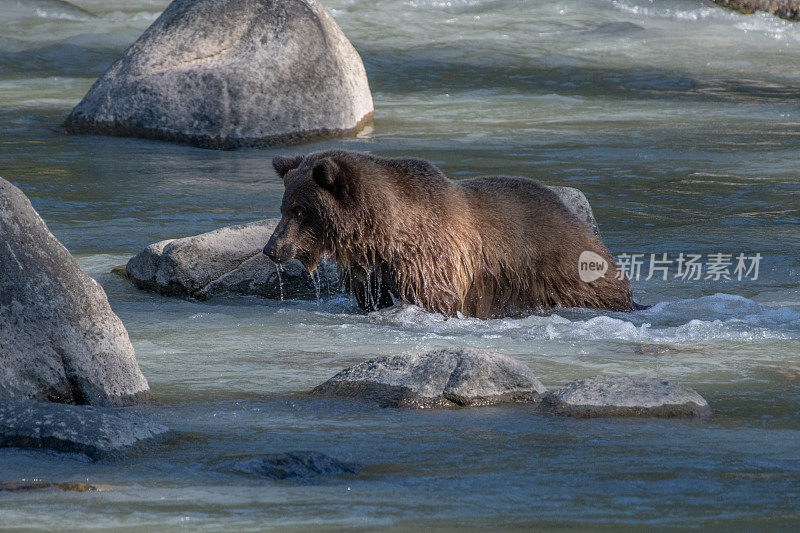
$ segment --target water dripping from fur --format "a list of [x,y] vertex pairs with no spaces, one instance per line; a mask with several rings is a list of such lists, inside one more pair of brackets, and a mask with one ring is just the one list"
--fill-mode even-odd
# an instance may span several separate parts
[[284,291],[282,279],[282,273],[283,269],[282,264],[272,262],[276,266],[276,271],[279,284],[280,296],[280,300],[284,302]]
[[351,305],[357,305],[357,299],[353,290],[352,275],[352,271],[349,267],[341,274],[345,281],[345,285],[347,288],[348,297]]
[[376,308],[373,301],[372,297],[371,284],[371,277],[373,268],[371,266],[366,269],[366,279],[364,287],[364,301],[366,305],[369,309],[374,311]]
[[320,304],[320,299],[321,283],[320,279],[319,268],[318,268],[313,271],[311,275],[313,284],[315,288],[317,305],[319,308]]

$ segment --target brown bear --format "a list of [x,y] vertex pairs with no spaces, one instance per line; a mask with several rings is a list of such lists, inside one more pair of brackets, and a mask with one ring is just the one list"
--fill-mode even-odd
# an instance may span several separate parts
[[[557,307],[578,307],[625,311],[633,310],[632,294],[627,279],[617,277],[617,265],[597,236],[551,190],[530,179],[518,177],[481,177],[453,182],[429,161],[405,158],[382,158],[359,152],[329,151],[302,156],[273,158],[273,166],[285,184],[280,221],[263,252],[278,264],[297,257],[311,273],[323,255],[339,264],[345,285],[367,311],[389,306],[400,300],[449,317],[459,314],[482,318],[510,316]],[[584,251],[593,252],[608,264],[605,274],[589,283],[579,276],[579,258]]]

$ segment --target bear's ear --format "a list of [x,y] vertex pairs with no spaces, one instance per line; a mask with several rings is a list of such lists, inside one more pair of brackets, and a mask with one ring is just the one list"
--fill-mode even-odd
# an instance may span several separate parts
[[279,156],[273,157],[272,164],[279,177],[284,178],[287,172],[296,168],[300,165],[304,157],[301,154],[293,157]]
[[342,170],[336,162],[330,158],[326,157],[318,161],[314,166],[312,172],[312,176],[315,182],[322,188],[336,194],[340,191],[342,183]]

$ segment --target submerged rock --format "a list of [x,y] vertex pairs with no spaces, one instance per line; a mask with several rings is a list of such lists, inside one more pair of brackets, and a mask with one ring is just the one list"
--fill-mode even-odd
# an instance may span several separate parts
[[94,459],[118,456],[145,441],[167,432],[167,428],[138,414],[117,408],[88,406],[78,406],[28,400],[0,400],[0,447],[15,447],[33,449],[48,449],[60,452],[83,453]]
[[5,10],[19,11],[30,17],[51,18],[70,20],[87,20],[94,16],[91,12],[66,0],[26,0],[23,2],[20,1],[3,3],[4,14],[7,14]]
[[67,250],[51,233],[23,193],[5,180],[0,179],[0,398],[32,398],[59,402],[122,405],[149,399],[149,387],[139,368],[126,329],[110,307],[103,289],[81,269]]
[[596,376],[571,382],[560,388],[549,391],[543,398],[543,406],[561,415],[586,418],[601,417],[698,417],[710,415],[711,411],[706,401],[697,392],[679,385],[655,378],[639,378],[619,376]]
[[239,460],[234,463],[231,468],[235,471],[271,479],[279,480],[308,481],[327,476],[338,476],[357,473],[358,466],[337,460],[319,452],[311,451],[295,451],[279,454],[271,454]]
[[69,492],[105,492],[110,490],[109,486],[85,483],[67,482],[22,481],[8,481],[4,482],[0,482],[0,492],[15,492],[56,489]]
[[[252,295],[275,299],[282,298],[315,298],[318,290],[325,294],[340,292],[343,288],[335,265],[322,259],[317,267],[317,284],[299,261],[293,260],[283,265],[280,276],[276,265],[261,252],[279,222],[280,218],[271,218],[246,224],[225,227],[195,236],[161,241],[150,245],[129,260],[125,267],[113,271],[141,289],[155,292],[167,296],[180,296],[205,299],[217,296]],[[598,228],[588,201],[581,191],[570,187],[552,186],[552,190],[558,194],[567,206],[597,234]]]
[[150,245],[130,260],[122,271],[115,271],[141,289],[154,291],[163,295],[182,296],[204,299],[216,296],[241,295],[254,295],[271,298],[315,297],[318,289],[326,293],[340,290],[337,270],[331,263],[321,262],[318,266],[318,285],[299,261],[294,260],[281,266],[281,270],[261,252],[280,219],[267,219],[247,224],[227,227],[191,237],[163,241]]
[[515,402],[536,402],[546,389],[526,366],[511,358],[498,354],[468,349],[443,349],[424,353],[410,353],[369,360],[342,371],[313,390],[311,394],[365,399],[378,402],[382,407],[401,407],[424,408],[485,405]]
[[315,0],[174,0],[148,29],[94,85],[67,118],[64,125],[68,132],[140,137],[187,143],[206,148],[227,148],[274,145],[358,132],[372,116],[373,106],[366,75],[360,57],[325,8]]
[[752,14],[758,11],[766,12],[787,20],[796,21],[800,21],[800,0],[712,0],[718,5],[746,14]]

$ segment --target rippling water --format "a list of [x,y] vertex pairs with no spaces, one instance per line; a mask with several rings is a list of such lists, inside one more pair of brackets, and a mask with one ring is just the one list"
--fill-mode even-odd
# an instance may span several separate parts
[[[797,524],[800,492],[800,170],[800,27],[767,15],[742,16],[701,1],[333,0],[324,3],[364,58],[376,106],[374,126],[359,137],[275,150],[208,151],[143,140],[64,136],[58,125],[91,84],[156,17],[167,2],[136,0],[62,2],[0,0],[0,174],[22,188],[54,232],[104,288],[130,334],[141,366],[160,404],[144,410],[177,431],[173,439],[128,461],[93,463],[79,456],[0,450],[0,481],[26,479],[100,482],[113,490],[101,493],[0,494],[0,527],[208,526],[213,529],[325,525],[419,527],[537,525],[768,527]],[[193,302],[140,293],[107,272],[149,243],[277,214],[282,185],[269,168],[272,154],[342,148],[430,158],[453,178],[485,174],[517,174],[586,191],[611,253],[763,254],[759,279],[738,281],[641,280],[633,284],[637,300],[654,307],[631,315],[574,310],[505,320],[442,319],[410,306],[361,315],[346,298],[309,302],[239,299]],[[683,381],[703,393],[717,413],[710,421],[561,420],[534,415],[526,406],[434,412],[382,410],[352,402],[311,399],[298,394],[365,357],[450,345],[482,347],[510,355],[531,366],[548,386],[598,373],[656,376]],[[270,482],[220,468],[226,458],[310,448],[365,467],[358,476],[310,485]]]

